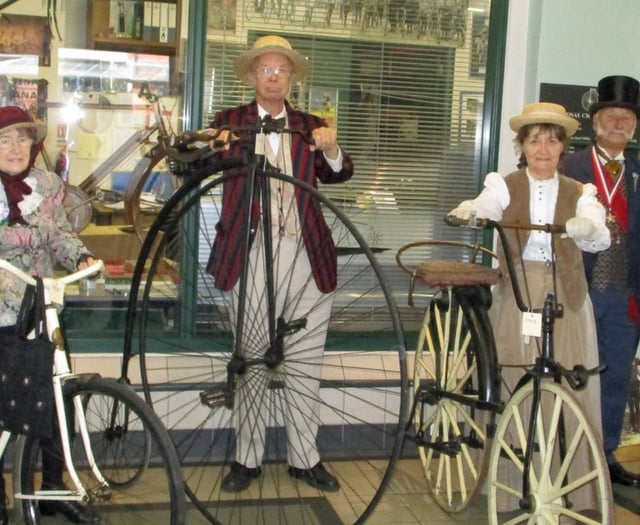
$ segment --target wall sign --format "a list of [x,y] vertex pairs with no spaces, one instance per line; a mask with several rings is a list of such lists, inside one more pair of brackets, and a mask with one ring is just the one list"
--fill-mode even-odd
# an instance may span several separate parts
[[[598,94],[596,86],[567,85],[561,84],[541,83],[539,100],[543,102],[552,102],[560,104],[564,106],[570,116],[576,119],[580,122],[580,126],[577,132],[572,139],[571,143],[577,149],[593,144],[593,132],[589,110],[590,106],[598,100]],[[638,128],[634,137],[629,143],[629,149],[640,149],[640,131]]]

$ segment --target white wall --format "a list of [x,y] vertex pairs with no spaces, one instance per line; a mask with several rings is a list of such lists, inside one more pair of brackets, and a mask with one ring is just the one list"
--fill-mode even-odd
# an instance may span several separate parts
[[623,74],[640,79],[640,1],[633,0],[510,0],[509,5],[509,19],[499,157],[499,172],[506,174],[515,168],[516,161],[513,149],[513,134],[508,126],[508,118],[519,113],[523,105],[538,100],[540,83],[569,84],[595,86],[600,78],[614,74]]
[[537,83],[548,82],[584,85],[596,85],[600,78],[613,74],[624,74],[640,79],[640,2],[636,0],[539,0],[542,4],[542,11]]

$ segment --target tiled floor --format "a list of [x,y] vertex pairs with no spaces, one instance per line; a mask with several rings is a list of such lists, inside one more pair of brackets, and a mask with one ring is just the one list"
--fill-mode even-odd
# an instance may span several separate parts
[[[448,515],[439,508],[425,491],[424,480],[418,470],[419,466],[415,460],[402,460],[393,475],[390,486],[373,513],[366,523],[376,525],[414,525],[418,524],[441,525],[482,525],[487,523],[486,504],[482,497],[478,497],[474,504],[461,513]],[[628,469],[635,472],[640,472],[640,443],[620,448],[617,454],[619,461]],[[621,525],[640,523],[640,517],[617,504],[615,512],[616,524]],[[189,512],[187,525],[204,525],[208,523],[196,510]],[[67,523],[59,518],[43,518],[40,523],[47,525]],[[630,493],[632,499],[636,497],[640,506],[640,491]],[[336,513],[342,514],[338,501],[333,501]],[[333,520],[318,521],[323,525],[334,525]],[[130,523],[135,524],[137,520],[133,517]],[[287,520],[288,524],[296,521]],[[129,523],[127,518],[123,523]]]

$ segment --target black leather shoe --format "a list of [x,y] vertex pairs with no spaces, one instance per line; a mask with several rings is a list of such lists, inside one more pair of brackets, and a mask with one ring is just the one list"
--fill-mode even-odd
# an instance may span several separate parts
[[289,465],[288,470],[289,475],[296,479],[301,479],[311,486],[320,490],[330,492],[338,491],[340,487],[337,479],[328,472],[320,462],[310,469],[300,469]]
[[101,517],[93,510],[74,501],[50,500],[41,500],[39,503],[39,508],[41,515],[50,516],[61,514],[65,516],[67,520],[73,523],[86,524],[95,524],[100,523]]
[[640,487],[640,474],[633,473],[625,469],[618,463],[609,464],[609,471],[612,483],[617,483],[622,485],[636,487]]
[[231,470],[224,478],[221,485],[221,489],[227,492],[239,492],[248,488],[252,480],[258,478],[262,472],[261,467],[249,468],[235,461],[231,465]]

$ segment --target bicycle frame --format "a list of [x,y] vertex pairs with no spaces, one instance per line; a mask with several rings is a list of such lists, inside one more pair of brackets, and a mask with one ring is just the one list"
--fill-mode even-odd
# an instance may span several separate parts
[[[542,308],[531,308],[524,303],[520,286],[516,274],[512,252],[505,233],[506,228],[543,231],[553,235],[565,232],[564,226],[548,224],[540,226],[502,223],[487,219],[473,219],[471,226],[494,229],[498,234],[504,250],[508,273],[511,277],[512,289],[517,306],[521,312],[541,313],[542,330],[541,356],[536,359],[533,368],[527,370],[516,386],[516,391],[528,382],[533,380],[533,399],[530,415],[531,426],[527,438],[527,451],[524,458],[524,468],[522,474],[522,495],[521,508],[525,510],[530,508],[531,494],[531,486],[530,475],[536,431],[537,414],[540,409],[541,382],[551,377],[557,383],[561,383],[561,378],[565,377],[573,389],[585,387],[589,376],[601,372],[599,367],[587,371],[583,366],[577,366],[572,370],[565,369],[554,357],[553,330],[555,319],[563,316],[563,306],[558,303],[554,293],[547,292]],[[564,423],[562,419],[558,438],[560,442],[561,459],[567,455]],[[555,257],[552,256],[551,264],[555,265]],[[455,221],[447,220],[452,225]]]
[[[91,266],[60,278],[43,278],[47,337],[55,344],[53,373],[52,377],[57,420],[66,468],[76,490],[44,490],[36,491],[32,494],[15,493],[14,498],[21,499],[89,501],[89,495],[78,475],[72,459],[68,421],[63,398],[63,387],[66,381],[73,380],[76,376],[71,371],[61,331],[58,310],[64,303],[65,286],[90,276],[102,270],[104,262],[98,261]],[[95,478],[104,492],[109,490],[108,484],[98,467],[91,448],[87,424],[80,398],[74,398],[76,423],[82,440],[86,459]],[[4,260],[0,259],[0,268],[11,273],[29,285],[35,285],[37,280]],[[0,456],[3,454],[12,434],[5,431],[0,436]]]

